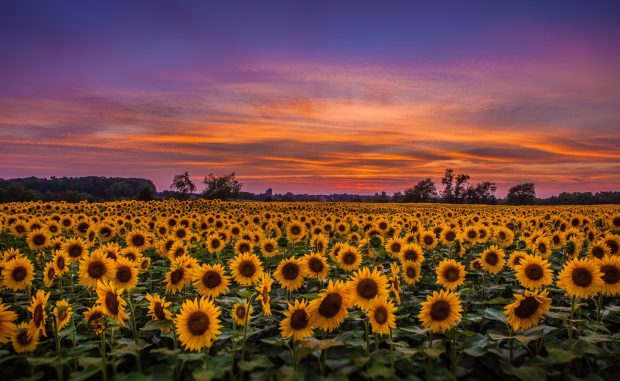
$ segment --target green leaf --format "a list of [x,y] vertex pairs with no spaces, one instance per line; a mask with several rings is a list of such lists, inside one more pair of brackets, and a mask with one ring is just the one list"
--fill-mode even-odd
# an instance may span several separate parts
[[495,309],[490,308],[486,308],[484,312],[484,318],[491,320],[499,321],[505,323],[506,323],[506,317],[503,312],[503,311]]
[[558,346],[554,344],[548,343],[545,348],[548,354],[548,360],[553,363],[559,363],[557,364],[567,363],[578,357],[580,357],[570,351],[567,351]]
[[522,366],[513,368],[513,372],[515,376],[519,379],[523,381],[546,381],[547,373],[543,367],[537,366],[531,366]]
[[262,355],[257,355],[252,357],[252,361],[240,361],[238,364],[239,368],[247,372],[251,371],[257,368],[268,368],[273,365],[272,361],[266,356]]

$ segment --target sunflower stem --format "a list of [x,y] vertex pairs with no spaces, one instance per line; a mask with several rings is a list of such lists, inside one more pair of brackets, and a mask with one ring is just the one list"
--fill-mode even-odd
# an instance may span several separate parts
[[367,354],[370,354],[370,345],[369,328],[368,317],[366,316],[364,320],[365,332],[366,346],[366,350]]
[[[129,289],[127,290],[128,302],[130,309],[131,315],[132,331],[135,343],[137,346],[139,343],[139,338],[136,321],[135,315],[135,311],[132,300],[132,295]],[[142,373],[141,356],[139,347],[136,351],[137,368],[139,372]]]
[[58,328],[57,320],[55,316],[52,317],[53,326],[55,337],[56,350],[58,358],[58,361],[56,369],[57,373],[58,380],[61,381],[64,379],[63,372],[63,367],[62,354],[59,335]]
[[208,364],[209,362],[209,347],[205,347],[205,372],[207,372],[208,374],[209,368]]
[[603,302],[603,293],[601,292],[599,292],[597,306],[597,320],[598,322],[602,322],[601,310]]
[[574,295],[571,300],[571,309],[570,318],[568,326],[568,333],[569,345],[568,349],[571,350],[573,345],[573,323],[575,308],[575,304],[576,298]]
[[510,338],[509,341],[510,353],[509,355],[510,363],[513,364],[514,354],[514,336],[513,338],[514,333],[511,326],[510,328],[509,326],[509,334]]
[[102,368],[102,379],[103,381],[107,381],[108,380],[107,373],[107,366],[106,351],[105,330],[106,329],[104,329],[101,334],[101,348]]

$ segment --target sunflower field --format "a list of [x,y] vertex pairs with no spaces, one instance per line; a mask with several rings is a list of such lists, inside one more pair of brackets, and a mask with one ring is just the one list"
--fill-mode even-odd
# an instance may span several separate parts
[[335,203],[270,203],[199,201],[121,201],[102,203],[14,203],[0,205],[0,379],[119,380],[154,379],[297,380],[344,379],[598,380],[617,379],[620,369],[620,206],[525,207]]

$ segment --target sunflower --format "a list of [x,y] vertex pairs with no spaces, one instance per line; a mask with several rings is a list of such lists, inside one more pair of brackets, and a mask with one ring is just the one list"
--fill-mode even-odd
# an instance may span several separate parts
[[6,344],[9,340],[17,328],[14,322],[17,318],[17,314],[9,309],[9,306],[5,305],[0,298],[0,344]]
[[453,228],[447,225],[443,225],[442,228],[439,239],[446,245],[451,245],[458,239],[458,235],[457,231]]
[[303,260],[291,257],[281,261],[275,270],[274,277],[280,284],[283,288],[289,291],[295,291],[301,287],[304,282],[304,278],[307,274],[306,266]]
[[313,336],[313,326],[310,318],[311,316],[308,310],[308,302],[303,299],[301,301],[295,300],[294,304],[288,303],[288,311],[284,311],[284,318],[280,323],[280,331],[282,336],[286,338],[291,338],[295,341],[302,340],[303,338]]
[[308,274],[309,277],[316,278],[320,280],[324,280],[329,272],[330,266],[327,261],[324,255],[320,253],[310,253],[303,257]]
[[300,221],[292,221],[287,225],[286,230],[286,236],[288,240],[294,243],[299,242],[303,239],[306,233],[306,228],[305,224]]
[[397,258],[398,258],[405,244],[404,240],[401,239],[396,237],[393,237],[386,242],[384,247],[387,253],[391,255],[392,257]]
[[612,296],[616,296],[620,294],[620,257],[616,256],[606,256],[602,259],[597,261],[598,264],[602,273],[602,278],[603,282],[602,289],[603,294]]
[[495,233],[495,237],[497,240],[497,244],[501,247],[505,248],[511,245],[514,239],[514,232],[507,227],[501,225]]
[[431,250],[435,248],[437,246],[438,242],[438,241],[433,231],[422,231],[419,238],[419,243],[421,247],[427,250]]
[[82,239],[76,238],[71,238],[66,240],[61,249],[65,253],[66,253],[70,260],[75,261],[80,260],[87,251],[86,244]]
[[172,321],[173,317],[171,311],[168,309],[172,303],[165,300],[166,299],[157,295],[153,295],[147,292],[145,298],[149,301],[149,307],[148,314],[151,316],[152,320]]
[[57,272],[53,262],[47,262],[44,268],[43,275],[43,280],[45,287],[49,288],[53,286],[53,282],[57,274]]
[[236,325],[240,326],[244,326],[249,325],[253,312],[252,306],[246,302],[242,303],[235,303],[232,309],[231,314]]
[[620,213],[614,213],[609,219],[609,225],[611,230],[614,231],[620,231]]
[[461,302],[457,294],[450,290],[442,290],[438,292],[434,291],[432,295],[428,295],[425,302],[420,303],[422,307],[418,317],[423,326],[433,332],[444,332],[452,328],[460,321],[462,309]]
[[98,298],[97,304],[101,305],[104,314],[115,320],[123,327],[126,327],[124,322],[128,317],[124,309],[127,303],[121,296],[122,290],[116,288],[112,282],[102,282],[104,281],[98,283],[96,291]]
[[194,270],[192,276],[194,286],[203,297],[215,298],[222,294],[227,293],[230,280],[225,274],[225,268],[220,264],[214,264],[212,265],[204,264]]
[[188,252],[187,248],[182,241],[174,241],[167,252],[167,257],[172,261],[187,254]]
[[242,239],[241,239],[236,242],[234,246],[234,250],[237,255],[242,255],[247,253],[251,253],[254,247],[252,242],[248,240]]
[[605,238],[604,239],[604,243],[608,246],[610,251],[610,255],[616,255],[620,254],[620,237],[616,236],[609,236]]
[[105,316],[103,309],[100,305],[95,305],[84,312],[83,316],[87,323],[95,332],[95,333],[100,334],[104,331],[106,327]]
[[539,256],[526,255],[521,261],[519,265],[515,266],[516,277],[524,288],[533,289],[538,289],[553,283],[553,273],[550,267],[550,262]]
[[421,276],[421,267],[420,263],[416,262],[409,261],[405,261],[402,265],[403,269],[403,276],[408,285],[412,285],[416,284],[420,280]]
[[310,313],[313,325],[322,330],[328,332],[335,330],[345,319],[348,315],[348,309],[352,304],[352,302],[347,285],[341,281],[337,281],[329,280],[327,288],[322,291],[317,298],[310,302],[307,309]]
[[377,298],[370,303],[369,308],[366,314],[370,322],[373,332],[377,334],[389,334],[390,330],[396,328],[396,320],[395,313],[397,309],[392,301],[389,300],[384,296]]
[[240,254],[230,261],[229,264],[234,280],[241,285],[244,286],[255,285],[263,271],[262,264],[258,256],[252,253],[246,253],[244,254]]
[[143,257],[141,251],[134,247],[128,247],[121,249],[120,254],[120,256],[121,256],[127,259],[132,262],[137,263],[141,261],[142,257]]
[[47,335],[45,328],[45,322],[47,315],[46,308],[50,293],[46,293],[42,290],[38,290],[36,294],[32,298],[31,303],[27,310],[32,314],[32,319],[29,324],[29,334],[32,336],[42,334],[45,338]]
[[40,250],[46,248],[50,243],[51,238],[47,232],[43,230],[39,229],[38,230],[34,230],[29,233],[27,237],[27,241],[28,245],[31,250]]
[[415,243],[405,244],[400,253],[399,257],[402,263],[409,262],[420,264],[424,261],[424,253],[422,249],[418,244]]
[[508,260],[508,265],[514,270],[516,266],[520,264],[523,259],[528,255],[526,252],[522,251],[514,251],[510,256]]
[[200,351],[204,348],[210,348],[212,342],[220,333],[221,327],[219,317],[221,313],[220,309],[211,300],[204,298],[199,299],[187,300],[183,303],[180,311],[175,320],[176,331],[180,341],[185,348],[191,351]]
[[319,253],[324,255],[326,253],[328,246],[329,242],[329,238],[323,234],[319,234],[315,235],[311,238],[310,243],[311,247],[314,248],[315,252]]
[[168,271],[165,276],[166,283],[165,288],[167,293],[175,294],[183,289],[184,287],[192,282],[192,276],[193,271],[190,264],[190,257],[182,256],[172,261]]
[[534,249],[536,253],[537,254],[546,258],[550,256],[551,254],[551,243],[550,239],[544,236],[540,236],[542,237],[537,238],[534,243]]
[[64,252],[59,250],[55,252],[52,260],[54,264],[56,271],[58,275],[62,275],[63,274],[69,270],[69,268],[67,264],[69,263],[69,258],[67,254]]
[[508,324],[516,331],[521,330],[525,330],[538,325],[541,317],[551,308],[551,298],[548,297],[548,290],[534,292],[526,290],[524,294],[514,294],[515,301],[504,308],[505,309],[504,313],[507,317]]
[[113,268],[113,261],[107,258],[104,252],[100,250],[96,250],[82,260],[80,261],[79,270],[79,282],[83,285],[92,289],[96,288],[98,282],[108,280],[112,276]]
[[442,260],[439,264],[436,270],[437,282],[440,285],[450,290],[454,290],[455,289],[464,283],[466,274],[465,266],[453,259],[447,260]]
[[583,298],[587,298],[595,294],[600,291],[604,283],[602,278],[603,274],[596,263],[589,259],[573,259],[567,262],[558,276],[557,286],[561,288],[570,296]]
[[491,246],[484,251],[482,253],[479,260],[481,265],[483,269],[490,273],[495,274],[499,273],[505,265],[505,255],[504,251],[499,248],[495,246]]
[[362,255],[356,247],[346,244],[339,250],[336,260],[339,265],[343,270],[348,271],[353,271],[359,268],[361,264],[362,260]]
[[610,249],[602,240],[597,242],[591,243],[588,249],[588,256],[589,256],[593,259],[601,259],[605,257],[606,255],[610,254]]
[[94,230],[98,238],[103,242],[107,242],[113,239],[116,233],[115,228],[114,226],[108,223],[101,223],[96,226],[95,225]]
[[72,308],[66,300],[63,299],[56,302],[56,305],[53,311],[53,314],[56,321],[57,330],[61,330],[66,327],[69,323],[72,315]]
[[261,240],[260,244],[261,252],[264,257],[273,257],[278,255],[279,254],[278,245],[276,240],[272,238],[267,238],[262,240]]
[[372,302],[376,299],[387,295],[389,290],[388,287],[389,283],[387,277],[381,274],[375,269],[371,271],[368,267],[364,267],[352,275],[351,279],[348,283],[349,288],[349,292],[352,298],[352,303],[367,311]]
[[29,331],[29,325],[25,322],[21,322],[14,331],[11,339],[13,347],[16,353],[26,353],[34,351],[38,345],[39,341],[39,335],[37,334],[32,335]]
[[131,289],[137,285],[138,281],[138,272],[136,267],[134,263],[120,256],[116,261],[112,273],[112,279],[116,287],[125,290]]
[[263,273],[259,281],[258,286],[254,288],[258,293],[256,300],[261,302],[264,316],[271,316],[270,301],[270,294],[273,282],[273,281],[268,273]]
[[3,273],[3,282],[4,286],[14,291],[23,290],[31,287],[34,276],[34,267],[31,261],[25,257],[16,257],[6,262]]
[[225,242],[220,238],[218,234],[210,234],[206,239],[207,245],[207,249],[210,253],[214,254],[218,253],[223,250],[225,246]]

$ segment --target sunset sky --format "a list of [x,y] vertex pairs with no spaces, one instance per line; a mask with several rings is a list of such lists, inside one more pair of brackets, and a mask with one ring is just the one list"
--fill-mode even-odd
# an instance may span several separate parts
[[501,197],[512,184],[534,181],[541,197],[566,191],[620,190],[620,1],[515,1],[511,7],[504,2],[434,1],[371,2],[319,1],[194,1],[4,1],[0,2],[0,178],[98,175],[150,178],[160,191],[169,187],[173,175],[187,170],[198,181],[210,172],[220,174],[235,171],[247,191],[262,192],[268,187],[279,193],[367,193],[400,191],[427,176],[438,182],[446,166],[471,175],[473,181],[497,181]]

